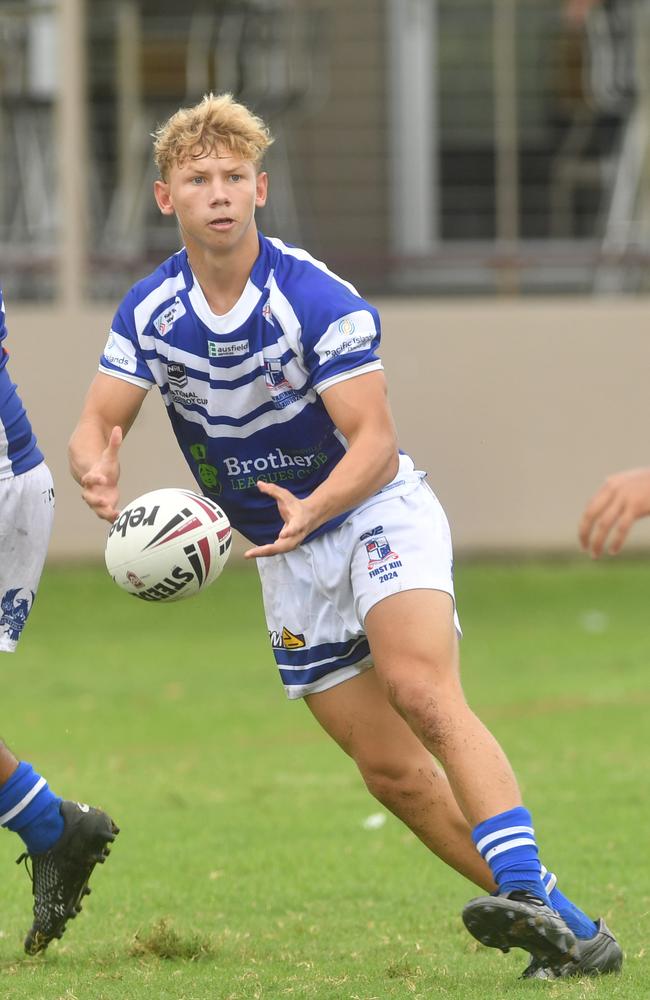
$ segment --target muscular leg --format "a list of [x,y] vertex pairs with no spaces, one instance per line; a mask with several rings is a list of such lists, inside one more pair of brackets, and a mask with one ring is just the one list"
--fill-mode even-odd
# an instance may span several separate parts
[[365,625],[378,677],[390,702],[423,744],[442,764],[460,809],[472,827],[491,817],[520,805],[521,799],[516,779],[504,753],[495,739],[467,705],[460,682],[458,662],[458,642],[453,620],[453,601],[447,593],[431,590],[414,590],[393,595],[375,605],[366,616]]
[[375,670],[370,670],[325,692],[309,696],[306,700],[309,708],[324,729],[356,763],[370,792],[413,831],[426,846],[446,863],[482,888],[491,891],[496,887],[488,867],[477,852],[471,838],[470,829],[455,800],[445,776],[417,737],[389,703]]

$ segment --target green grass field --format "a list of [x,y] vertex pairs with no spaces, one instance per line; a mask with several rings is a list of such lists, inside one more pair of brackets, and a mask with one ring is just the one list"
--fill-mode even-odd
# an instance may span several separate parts
[[320,731],[303,705],[286,703],[268,647],[254,569],[233,565],[208,592],[179,605],[150,606],[123,595],[100,569],[48,568],[21,651],[3,659],[0,732],[19,755],[33,762],[60,794],[104,805],[123,828],[109,861],[93,875],[93,894],[62,940],[34,960],[22,956],[22,937],[30,922],[30,887],[24,870],[12,864],[22,845],[11,833],[0,834],[3,891],[0,913],[0,997],[21,1000],[168,1000],[456,998],[585,997],[641,998],[650,995],[650,965],[646,951],[650,934],[649,781],[650,633],[647,622],[650,564],[639,562],[584,563],[511,565],[461,564],[457,569],[458,601],[464,630],[463,669],[469,700],[499,737],[513,761],[534,817],[545,863],[560,875],[560,886],[593,914],[606,916],[628,956],[622,977],[549,983],[516,980],[527,959],[522,951],[505,956],[480,947],[466,934],[458,914],[474,888],[439,863],[391,816],[376,830],[363,823],[382,808],[369,797],[350,762]]

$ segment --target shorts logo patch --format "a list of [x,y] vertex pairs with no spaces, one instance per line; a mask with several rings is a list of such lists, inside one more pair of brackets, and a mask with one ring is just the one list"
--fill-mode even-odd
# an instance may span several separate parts
[[292,632],[283,625],[281,632],[273,630],[269,631],[269,637],[273,648],[291,650],[305,648],[306,644],[304,633],[296,634]]
[[370,570],[391,559],[394,560],[400,559],[397,553],[393,552],[387,538],[383,533],[383,527],[379,526],[365,533],[360,538],[361,541],[365,541],[365,545],[369,560],[368,569]]
[[10,641],[18,641],[34,601],[34,592],[23,588],[15,588],[5,592],[0,602],[0,608],[2,613],[0,617],[0,630],[4,629]]

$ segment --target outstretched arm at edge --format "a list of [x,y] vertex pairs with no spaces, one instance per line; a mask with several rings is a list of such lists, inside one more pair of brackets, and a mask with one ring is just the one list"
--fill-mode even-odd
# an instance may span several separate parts
[[623,546],[633,523],[640,518],[650,515],[650,468],[635,468],[611,475],[594,495],[587,506],[581,518],[579,526],[579,537],[582,547],[595,558],[599,557],[606,548],[610,555],[616,555]]

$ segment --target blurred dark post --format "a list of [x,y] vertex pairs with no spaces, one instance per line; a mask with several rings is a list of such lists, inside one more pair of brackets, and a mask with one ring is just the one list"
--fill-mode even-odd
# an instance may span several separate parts
[[[142,93],[140,65],[142,38],[140,6],[135,0],[119,0],[116,4],[116,28],[117,36],[115,73],[117,152],[117,188],[120,193],[118,209],[117,232],[131,235],[131,252],[137,252],[133,242],[142,243],[142,200],[138,196],[141,168],[138,158],[134,154],[134,146],[137,142],[138,130],[142,120]],[[140,225],[135,221],[139,213]]]
[[[493,57],[495,88],[495,125],[496,233],[497,253],[512,258],[517,256],[519,237],[519,155],[517,109],[516,19],[516,0],[494,0],[493,19]],[[519,275],[517,266],[515,262],[506,264],[498,271],[498,289],[503,294],[516,294],[519,289]]]
[[88,230],[87,226],[88,208],[87,190],[88,172],[88,128],[86,90],[85,32],[86,0],[61,0],[58,7],[59,84],[56,101],[56,145],[58,153],[59,228],[60,238],[58,261],[58,299],[68,310],[75,310],[83,296],[86,272]]
[[391,205],[391,241],[393,254],[398,258],[407,258],[401,270],[409,272],[408,259],[431,255],[439,238],[438,173],[437,151],[438,143],[438,127],[435,96],[436,16],[437,0],[389,0],[388,9],[389,67],[389,122]]

